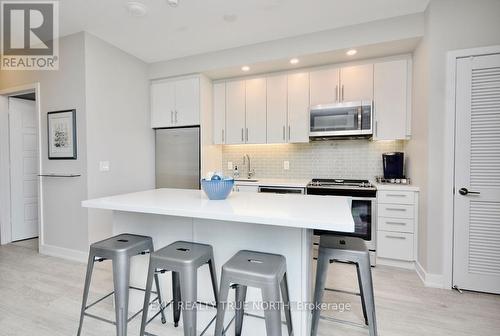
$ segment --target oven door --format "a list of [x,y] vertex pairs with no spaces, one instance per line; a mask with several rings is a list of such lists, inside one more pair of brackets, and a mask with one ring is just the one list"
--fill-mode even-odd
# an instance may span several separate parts
[[311,137],[349,136],[368,135],[372,135],[372,104],[368,101],[360,101],[356,102],[350,102],[328,105],[319,105],[311,107],[310,112],[310,131],[309,133]]

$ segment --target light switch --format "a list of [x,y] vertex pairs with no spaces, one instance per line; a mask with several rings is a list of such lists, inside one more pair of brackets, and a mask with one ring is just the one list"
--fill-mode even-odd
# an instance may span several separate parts
[[284,170],[289,170],[290,168],[290,166],[289,161],[284,161],[284,162],[283,166]]
[[229,161],[227,163],[227,168],[228,170],[232,170],[233,168],[233,163]]
[[110,170],[110,162],[108,161],[100,161],[99,164],[99,170],[102,172],[106,172]]

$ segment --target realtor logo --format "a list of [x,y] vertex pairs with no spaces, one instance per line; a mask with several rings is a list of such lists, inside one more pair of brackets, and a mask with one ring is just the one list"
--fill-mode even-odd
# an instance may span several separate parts
[[1,1],[1,57],[0,70],[58,70],[58,1]]

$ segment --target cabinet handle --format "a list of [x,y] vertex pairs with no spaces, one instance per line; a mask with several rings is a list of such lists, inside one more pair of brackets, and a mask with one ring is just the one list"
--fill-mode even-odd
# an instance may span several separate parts
[[285,125],[283,125],[283,139],[285,142],[285,137],[286,137],[285,133],[286,133],[285,129]]
[[172,109],[171,112],[171,124],[173,124],[174,123],[173,114],[174,113]]
[[405,197],[408,195],[402,194],[387,194],[388,197]]
[[386,208],[386,210],[393,211],[400,211],[404,212],[407,210],[403,208]]
[[241,142],[244,142],[244,130],[245,129],[241,128]]
[[378,136],[378,121],[375,121],[375,135]]
[[289,142],[291,138],[291,127],[292,126],[288,125],[288,138]]
[[395,239],[399,239],[404,240],[407,238],[402,236],[401,236],[385,235],[386,238]]
[[338,102],[339,98],[339,89],[338,85],[336,85],[335,90],[336,98],[335,96],[335,101]]
[[221,132],[222,134],[222,142],[224,142],[224,129],[220,130],[223,132]]
[[393,225],[404,225],[402,226],[406,225],[406,223],[400,222],[395,222],[387,221],[386,224]]
[[179,122],[178,121],[178,112],[179,111],[175,110],[175,123]]
[[246,140],[248,143],[248,128],[246,128]]
[[342,96],[342,101],[344,101],[344,85],[342,85],[342,93],[341,98]]

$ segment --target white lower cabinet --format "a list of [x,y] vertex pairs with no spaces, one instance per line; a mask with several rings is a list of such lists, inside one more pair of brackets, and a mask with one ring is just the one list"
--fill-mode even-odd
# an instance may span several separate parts
[[400,265],[406,267],[413,264],[416,258],[417,244],[418,208],[418,191],[410,190],[406,190],[402,186],[401,189],[395,188],[388,190],[379,189],[377,193],[377,263],[383,264],[386,263],[396,266]]

